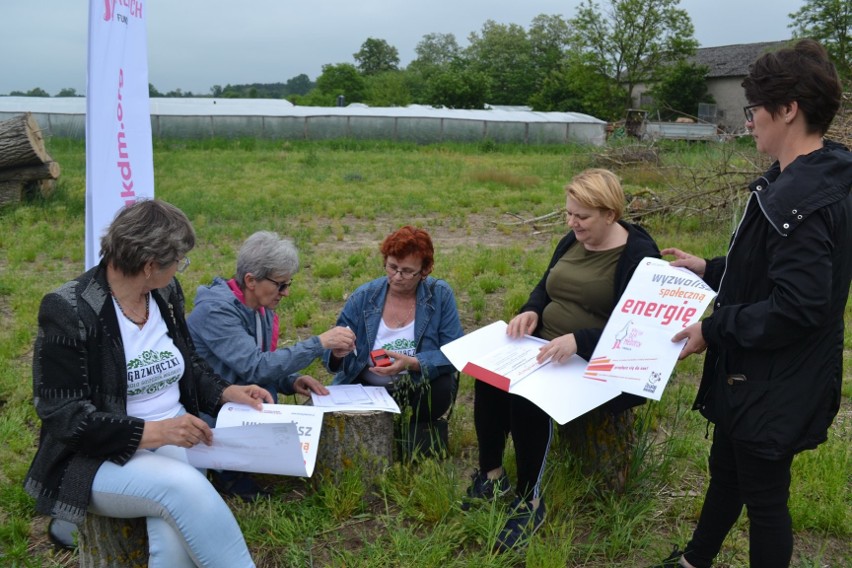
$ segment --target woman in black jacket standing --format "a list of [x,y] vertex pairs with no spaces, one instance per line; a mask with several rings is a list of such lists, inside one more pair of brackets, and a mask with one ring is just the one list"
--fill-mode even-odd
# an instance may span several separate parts
[[672,264],[689,268],[718,291],[713,314],[674,336],[674,341],[688,339],[680,358],[707,350],[702,379],[694,407],[715,425],[709,461],[710,482],[696,530],[684,551],[676,551],[660,565],[709,568],[745,504],[750,522],[750,567],[789,567],[793,546],[792,525],[788,503],[793,455],[826,441],[828,429],[839,408],[843,362],[844,313],[852,275],[852,195],[852,155],[846,148],[822,139],[840,105],[841,88],[838,76],[823,47],[813,40],[800,40],[793,46],[759,57],[743,84],[749,104],[743,109],[758,150],[777,159],[770,169],[750,186],[751,196],[726,256],[706,261],[670,247],[662,252],[676,257]]

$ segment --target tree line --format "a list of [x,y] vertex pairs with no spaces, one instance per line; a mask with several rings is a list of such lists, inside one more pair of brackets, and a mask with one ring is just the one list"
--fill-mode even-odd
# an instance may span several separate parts
[[[630,108],[634,89],[639,84],[654,84],[650,92],[654,110],[666,118],[678,113],[694,114],[700,102],[714,102],[706,89],[707,68],[690,62],[698,46],[689,13],[679,7],[680,0],[604,0],[603,5],[593,0],[584,0],[577,8],[573,18],[542,14],[535,17],[528,27],[487,20],[480,30],[469,33],[466,48],[460,45],[454,34],[435,33],[425,34],[415,48],[416,58],[406,67],[401,67],[398,50],[383,39],[368,37],[350,62],[322,65],[322,71],[315,82],[303,73],[281,83],[214,86],[205,95],[178,90],[162,93],[149,84],[150,97],[285,98],[298,105],[317,106],[362,103],[372,106],[404,106],[416,104],[465,109],[480,109],[487,105],[523,105],[539,111],[568,111],[585,113],[604,119],[621,118],[625,108]],[[824,43],[845,79],[849,79],[852,62],[849,39],[852,28],[852,0],[807,0],[798,11],[789,15],[794,37],[812,37]],[[12,96],[50,96],[39,88]],[[58,96],[76,96],[74,89],[63,89]]]

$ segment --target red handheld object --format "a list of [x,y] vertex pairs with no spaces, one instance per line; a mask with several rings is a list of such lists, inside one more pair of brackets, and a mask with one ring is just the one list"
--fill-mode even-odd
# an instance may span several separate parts
[[384,349],[379,349],[371,351],[370,355],[374,366],[379,367],[385,367],[391,365],[391,359]]

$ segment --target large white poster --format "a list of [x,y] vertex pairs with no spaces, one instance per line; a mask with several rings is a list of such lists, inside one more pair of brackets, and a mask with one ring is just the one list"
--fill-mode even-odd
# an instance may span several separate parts
[[145,13],[148,3],[141,0],[89,0],[88,75],[87,88],[86,143],[86,216],[85,259],[87,269],[99,263],[100,237],[119,209],[141,198],[154,196],[153,154],[148,93],[148,76]]
[[660,400],[685,341],[674,343],[670,340],[677,332],[698,321],[716,294],[703,280],[684,268],[674,267],[664,260],[646,257],[639,265],[609,319],[586,370],[584,376],[616,387],[622,391],[655,400]]

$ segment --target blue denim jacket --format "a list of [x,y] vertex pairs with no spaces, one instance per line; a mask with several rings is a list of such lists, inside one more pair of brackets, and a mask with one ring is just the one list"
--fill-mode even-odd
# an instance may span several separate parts
[[293,394],[293,385],[300,372],[324,352],[317,335],[289,346],[271,351],[271,338],[274,314],[272,310],[265,310],[262,319],[262,349],[258,347],[256,311],[242,304],[222,278],[215,278],[211,286],[198,286],[193,310],[186,319],[196,350],[219,375],[233,384],[257,384],[269,390],[275,399],[276,393]]
[[[452,289],[446,281],[429,277],[418,285],[417,291],[414,333],[416,346],[416,356],[422,370],[410,373],[414,382],[428,381],[445,374],[455,372],[455,369],[439,348],[464,334],[458,315],[456,303]],[[332,368],[331,350],[324,350],[323,361],[327,369],[335,374],[332,384],[344,384],[354,382],[365,368],[371,366],[370,353],[377,335],[388,288],[387,277],[382,277],[360,286],[348,299],[337,321],[338,326],[347,326],[355,333],[357,354],[351,353]]]

